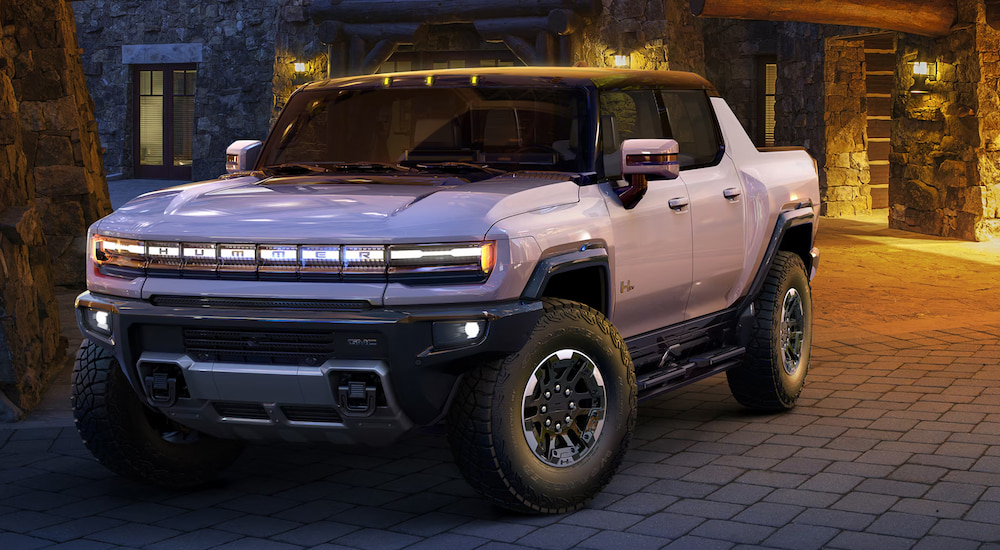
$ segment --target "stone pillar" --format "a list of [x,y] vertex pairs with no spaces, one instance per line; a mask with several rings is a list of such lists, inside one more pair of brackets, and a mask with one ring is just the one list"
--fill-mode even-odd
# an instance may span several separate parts
[[[1000,32],[987,24],[985,0],[958,0],[959,14],[958,22],[949,36],[935,41],[902,34],[898,40],[896,86],[894,90],[894,122],[890,160],[890,227],[923,233],[979,241],[1000,236],[1000,97]],[[909,89],[913,82],[911,62],[916,61],[937,61],[939,79],[930,83],[931,94],[910,94]]]
[[871,213],[870,174],[867,152],[867,103],[864,67],[865,53],[863,40],[831,39],[826,40],[825,59],[825,99],[824,117],[826,140],[824,167],[825,177],[821,178],[822,215],[835,217]]
[[614,67],[614,55],[629,55],[631,68],[645,70],[680,70],[705,75],[705,49],[701,26],[702,22],[691,14],[688,0],[605,0],[603,10],[593,25],[587,25],[583,34],[580,47],[575,56],[577,61],[583,61],[592,67]]
[[51,266],[39,208],[35,201],[35,181],[32,167],[27,158],[16,85],[12,80],[26,55],[18,46],[23,41],[24,29],[13,22],[6,3],[5,12],[0,15],[0,113],[0,423],[18,420],[22,409],[28,409],[36,403],[45,384],[61,366],[64,357],[65,341],[61,340],[57,307],[54,295]]
[[94,106],[87,89],[75,32],[76,27],[71,3],[59,1],[15,1],[6,2],[3,24],[12,26],[5,41],[18,51],[13,58],[12,84],[19,106],[24,155],[33,175],[38,213],[53,264],[53,276],[56,284],[82,286],[84,282],[87,226],[111,211],[94,113]]

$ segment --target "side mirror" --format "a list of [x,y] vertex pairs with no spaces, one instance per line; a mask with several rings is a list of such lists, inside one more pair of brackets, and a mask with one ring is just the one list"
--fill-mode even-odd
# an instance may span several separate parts
[[676,179],[679,175],[679,164],[678,159],[679,147],[677,142],[672,139],[630,139],[624,141],[621,146],[621,173],[626,176],[633,174],[652,175],[659,176],[659,179]]
[[620,148],[621,172],[627,183],[625,187],[614,188],[625,209],[631,209],[639,202],[648,189],[647,175],[654,175],[662,179],[674,179],[679,177],[679,166],[678,159],[679,145],[674,139],[632,139],[623,141]]
[[232,143],[226,150],[226,167],[227,173],[231,174],[237,172],[252,170],[256,163],[261,150],[262,142],[258,140],[239,140]]

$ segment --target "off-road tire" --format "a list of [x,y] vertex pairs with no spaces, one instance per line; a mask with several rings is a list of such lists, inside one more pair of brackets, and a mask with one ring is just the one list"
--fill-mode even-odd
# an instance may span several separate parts
[[[600,312],[576,302],[548,298],[544,304],[544,313],[532,330],[529,340],[519,352],[475,368],[464,376],[453,403],[447,423],[449,439],[456,463],[470,485],[487,498],[505,508],[527,513],[560,513],[578,509],[600,492],[612,478],[627,451],[636,415],[637,393],[634,370],[627,348],[617,331]],[[535,372],[559,350],[575,350],[589,358],[601,377],[606,398],[602,428],[595,435],[593,444],[570,465],[557,467],[544,462],[529,445],[523,419],[526,385]]]
[[[751,329],[752,336],[742,365],[727,371],[728,382],[732,393],[738,402],[749,408],[768,411],[790,410],[795,404],[804,386],[809,366],[812,329],[812,314],[810,285],[802,259],[797,254],[779,250],[759,294],[754,303],[755,312]],[[792,372],[787,372],[782,343],[782,307],[791,292],[793,302],[796,293],[800,302],[802,336],[797,365]]]
[[[220,439],[188,431],[170,421],[161,413],[145,405],[131,388],[117,360],[103,348],[85,339],[77,353],[73,372],[71,401],[76,426],[88,449],[105,467],[122,476],[157,485],[173,488],[186,488],[202,485],[214,479],[238,457],[244,445],[240,441]],[[170,442],[163,436],[172,432],[186,435],[184,443]]]

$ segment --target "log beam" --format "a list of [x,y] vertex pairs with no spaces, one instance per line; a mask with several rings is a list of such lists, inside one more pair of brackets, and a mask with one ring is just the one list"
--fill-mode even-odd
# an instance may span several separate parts
[[957,17],[956,0],[728,0],[690,0],[691,11],[695,16],[774,21],[792,21],[825,24],[859,26],[898,31],[921,35],[938,37],[948,35]]

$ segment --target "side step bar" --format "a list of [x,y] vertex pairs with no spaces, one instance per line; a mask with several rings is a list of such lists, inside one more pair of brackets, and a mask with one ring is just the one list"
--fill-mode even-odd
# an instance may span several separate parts
[[637,380],[640,401],[720,373],[740,364],[746,351],[744,347],[728,347],[720,349],[709,355],[701,355],[688,358],[686,363],[659,370],[640,376]]

